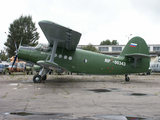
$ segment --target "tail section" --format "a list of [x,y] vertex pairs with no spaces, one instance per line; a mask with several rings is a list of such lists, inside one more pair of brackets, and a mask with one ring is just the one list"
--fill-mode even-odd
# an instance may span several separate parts
[[[131,39],[127,44],[119,56],[120,57],[125,57],[125,59],[127,59],[128,63],[135,68],[139,68],[139,70],[143,71],[147,71],[147,70],[149,67],[150,59],[148,47],[145,41],[140,37],[135,37]],[[131,58],[130,61],[128,58]],[[131,60],[132,58],[133,60],[133,61]]]
[[120,56],[126,56],[126,54],[130,54],[139,53],[140,54],[149,55],[149,52],[148,47],[144,39],[140,37],[133,37],[127,44],[121,53]]

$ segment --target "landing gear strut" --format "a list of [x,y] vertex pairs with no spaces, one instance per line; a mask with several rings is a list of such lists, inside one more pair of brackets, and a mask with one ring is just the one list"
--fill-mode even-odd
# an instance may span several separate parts
[[125,81],[128,82],[130,81],[130,79],[126,73],[125,75]]

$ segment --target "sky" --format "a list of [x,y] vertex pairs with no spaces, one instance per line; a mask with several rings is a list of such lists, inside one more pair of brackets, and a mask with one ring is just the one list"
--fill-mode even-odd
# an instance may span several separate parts
[[160,44],[160,0],[5,0],[1,1],[0,10],[1,15],[0,24],[0,51],[5,47],[4,44],[7,40],[7,36],[9,29],[10,24],[16,19],[17,19],[22,15],[26,16],[31,15],[33,20],[36,24],[37,30],[40,34],[39,43],[46,43],[48,42],[40,28],[38,22],[42,20],[47,20],[52,21],[81,33],[82,35],[80,40],[79,45],[87,45],[90,43],[94,45],[98,45],[104,40],[117,40],[120,45],[124,45],[128,43],[128,37],[129,39],[135,36],[139,36],[146,40],[146,44]]

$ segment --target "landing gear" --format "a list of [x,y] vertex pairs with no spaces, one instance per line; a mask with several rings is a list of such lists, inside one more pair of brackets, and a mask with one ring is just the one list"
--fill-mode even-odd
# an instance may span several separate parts
[[42,81],[41,76],[37,74],[37,76],[36,74],[33,78],[33,82],[36,83],[40,83]]
[[40,74],[36,74],[33,78],[33,82],[35,83],[39,83],[47,79],[47,75],[46,74],[50,71],[47,69],[42,68],[39,73]]
[[128,82],[130,81],[130,79],[126,73],[125,75],[125,81]]
[[46,80],[47,79],[47,75],[43,75],[42,78],[42,80]]

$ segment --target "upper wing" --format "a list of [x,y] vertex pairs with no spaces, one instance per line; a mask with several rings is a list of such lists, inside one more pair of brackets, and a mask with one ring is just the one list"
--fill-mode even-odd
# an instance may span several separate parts
[[62,41],[58,43],[58,47],[64,47],[69,50],[75,50],[79,42],[81,35],[82,34],[73,30],[60,25],[49,21],[40,21],[39,24],[43,32],[47,39],[51,46],[52,45],[54,44],[54,40],[57,40]]

